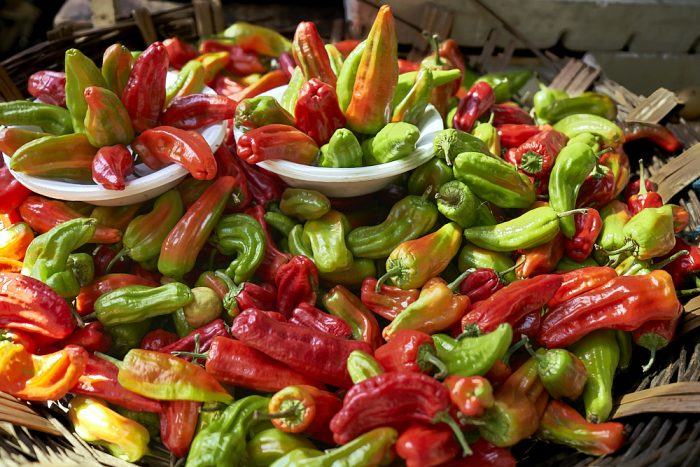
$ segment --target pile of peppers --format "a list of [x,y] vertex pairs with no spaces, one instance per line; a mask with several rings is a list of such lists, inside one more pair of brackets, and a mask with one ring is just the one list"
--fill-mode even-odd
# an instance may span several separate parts
[[[473,77],[453,40],[443,42],[419,64],[398,59],[391,8],[383,5],[366,40],[323,44],[313,23],[300,23],[292,42],[270,29],[239,22],[195,48],[173,37],[136,54],[117,44],[107,49],[101,69],[77,50],[67,51],[65,73],[42,71],[30,78],[29,92],[39,100],[0,104],[2,125],[39,125],[42,133],[7,126],[0,131],[0,149],[12,157],[10,168],[47,177],[93,179],[107,188],[122,189],[135,160],[126,145],[152,170],[177,162],[192,173],[176,187],[151,201],[111,208],[49,199],[29,192],[2,166],[0,174],[0,390],[27,401],[58,400],[71,393],[69,417],[78,436],[134,463],[158,441],[187,466],[380,466],[396,461],[411,466],[515,466],[511,447],[531,437],[599,457],[625,446],[625,425],[610,421],[615,374],[630,370],[632,352],[650,351],[649,369],[656,353],[672,340],[683,309],[677,295],[694,294],[700,267],[700,250],[680,237],[689,219],[682,207],[664,203],[640,165],[641,180],[632,180],[624,142],[645,139],[671,154],[681,148],[673,135],[658,128],[618,127],[614,101],[596,92],[573,96],[542,86],[530,105],[512,100],[530,74],[515,72]],[[312,189],[290,187],[253,163],[275,157],[334,168],[390,162],[410,153],[419,135],[414,125],[429,102],[442,114],[447,127],[434,138],[434,158],[380,192],[356,198],[332,198]],[[223,120],[230,129],[223,145],[213,153],[193,130]],[[256,95],[290,81],[281,102]],[[180,71],[172,85],[164,86],[168,66]],[[207,83],[218,95],[198,94]],[[236,144],[232,126],[245,133]]]

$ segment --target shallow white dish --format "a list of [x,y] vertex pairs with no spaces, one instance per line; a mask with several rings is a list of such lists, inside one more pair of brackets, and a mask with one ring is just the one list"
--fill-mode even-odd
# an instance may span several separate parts
[[[65,182],[26,175],[19,172],[11,171],[14,177],[22,184],[36,193],[53,198],[70,201],[81,201],[100,206],[115,206],[132,204],[152,199],[177,185],[188,173],[185,169],[175,163],[154,172],[143,164],[137,164],[134,170],[140,177],[131,176],[127,178],[126,188],[122,190],[107,190],[96,184],[85,184]],[[202,128],[200,132],[215,152],[225,138],[225,123],[219,123]],[[169,71],[167,78],[168,85],[174,80],[177,74]],[[205,87],[203,93],[215,94],[211,88]],[[3,154],[5,164],[9,165],[10,159],[7,155]]]
[[[378,191],[400,178],[402,174],[419,166],[433,157],[433,140],[436,134],[443,129],[442,120],[437,110],[430,104],[418,124],[421,133],[415,152],[403,159],[379,165],[354,168],[328,168],[305,165],[283,160],[263,161],[256,165],[276,174],[290,186],[313,189],[332,197],[349,197],[362,195]],[[279,101],[287,86],[281,86],[262,94],[274,97]],[[238,130],[234,129],[234,136],[237,140],[241,134]]]

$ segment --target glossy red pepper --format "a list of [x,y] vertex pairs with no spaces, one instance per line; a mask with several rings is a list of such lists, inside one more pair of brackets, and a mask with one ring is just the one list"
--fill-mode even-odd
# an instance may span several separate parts
[[618,275],[613,268],[607,267],[587,267],[566,272],[561,275],[562,283],[555,293],[547,303],[547,307],[551,309],[581,294],[594,289],[604,284]]
[[[635,177],[630,179],[629,183],[626,186],[622,195],[623,199],[628,199],[635,194],[639,193],[641,184],[639,179],[641,178]],[[645,186],[647,191],[652,191],[656,192],[658,189],[657,185],[647,178],[645,181]]]
[[217,164],[217,177],[228,176],[232,177],[236,179],[236,184],[230,199],[225,208],[226,212],[239,212],[245,210],[250,204],[252,200],[246,173],[241,167],[248,164],[243,164],[236,156],[231,153],[226,145],[223,144],[213,153]]
[[602,227],[602,221],[599,212],[595,209],[589,208],[586,213],[577,213],[574,215],[575,227],[575,235],[570,239],[564,237],[564,250],[567,256],[574,261],[581,262],[588,258],[593,250],[594,245]]
[[508,449],[496,446],[488,442],[485,439],[481,438],[469,446],[472,450],[472,455],[466,457],[458,458],[443,465],[443,467],[515,467],[517,462],[514,457]]
[[392,339],[392,340],[376,349],[374,355],[375,358],[387,372],[394,371],[406,371],[428,373],[437,367],[441,372],[444,366],[437,359],[432,338],[429,334],[419,331],[406,329],[398,331]]
[[222,95],[204,94],[193,94],[184,96],[175,97],[164,112],[160,115],[160,124],[174,127],[186,130],[191,130],[198,129],[219,122],[233,118],[235,116],[236,102],[227,97]]
[[449,427],[442,425],[433,425],[413,424],[398,437],[395,447],[397,453],[406,463],[407,467],[431,467],[441,465],[455,458],[460,452],[459,444],[455,440],[452,432]]
[[388,320],[392,320],[409,305],[417,300],[421,292],[417,289],[402,289],[398,287],[382,284],[379,293],[376,292],[376,287],[377,279],[373,277],[368,277],[363,280],[361,288],[361,294],[360,298],[363,304],[373,312]]
[[508,157],[506,160],[527,174],[539,179],[545,178],[549,177],[556,158],[559,153],[566,144],[569,139],[564,134],[552,129],[542,131],[528,139],[525,143],[521,144],[514,152],[508,152]]
[[27,85],[27,90],[29,94],[45,103],[62,107],[66,107],[66,97],[65,93],[66,73],[48,70],[41,70],[31,75],[28,80]]
[[516,148],[526,142],[530,138],[543,131],[539,126],[522,124],[503,124],[496,127],[499,136],[501,147],[508,149],[512,148]]
[[318,271],[313,261],[305,256],[293,256],[289,262],[280,266],[275,274],[275,284],[278,290],[276,306],[275,309],[286,317],[290,317],[293,311],[299,304],[304,303],[315,305],[316,303],[319,285]]
[[169,126],[160,126],[145,131],[132,142],[132,148],[149,168],[157,170],[172,163],[177,163],[187,170],[195,179],[204,180],[212,180],[217,174],[217,164],[210,147],[206,140],[198,133]]
[[205,286],[213,289],[223,301],[224,308],[230,317],[236,317],[241,311],[251,307],[266,310],[274,310],[277,296],[277,290],[273,285],[265,283],[257,284],[247,281],[237,285],[222,271],[203,273],[197,281],[196,286]]
[[639,190],[637,194],[632,195],[628,198],[627,203],[631,213],[633,216],[645,208],[657,208],[663,206],[663,200],[660,195],[660,194],[654,191],[648,191],[646,187],[644,165],[642,160],[639,161],[640,169],[640,175]]
[[10,171],[8,166],[3,163],[0,167],[0,212],[8,212],[18,208],[23,201],[31,194],[31,191],[14,178]]
[[460,284],[460,294],[469,296],[472,305],[488,298],[496,292],[504,287],[507,283],[504,277],[509,271],[498,272],[490,268],[478,268],[468,275]]
[[162,42],[153,42],[135,61],[121,99],[132,121],[133,129],[138,132],[142,132],[157,125],[158,119],[165,102],[166,94],[166,76],[169,63],[167,50]]
[[675,288],[681,288],[684,284],[690,275],[700,272],[700,248],[687,242],[680,237],[676,237],[676,242],[672,250],[666,255],[658,260],[663,260],[668,258],[682,250],[687,250],[689,254],[682,256],[662,268],[671,275]]
[[325,294],[322,298],[322,302],[324,307],[328,312],[345,320],[350,326],[352,330],[353,339],[366,342],[374,349],[378,347],[382,343],[379,325],[374,315],[362,303],[358,297],[345,287],[341,285],[336,285]]
[[464,131],[470,132],[472,129],[476,120],[483,116],[490,111],[495,102],[495,99],[492,87],[487,82],[479,81],[472,86],[464,97],[460,101],[452,122],[453,128]]
[[[341,400],[333,393],[307,385],[293,385],[282,389],[272,396],[268,406],[268,410],[273,426],[281,431],[289,433],[304,433],[329,445],[333,444],[333,438],[329,428],[329,422],[342,406]],[[280,416],[285,413],[291,413],[290,415]]]
[[106,293],[128,285],[140,285],[154,287],[158,286],[159,283],[146,278],[131,274],[114,273],[102,276],[97,278],[90,284],[81,288],[75,302],[76,311],[82,316],[92,313],[94,310],[94,303],[100,296]]
[[659,320],[647,321],[632,333],[634,343],[650,351],[650,359],[642,368],[644,372],[648,371],[654,363],[657,350],[664,348],[673,340],[678,324],[683,313],[682,307],[679,307],[677,315],[673,318],[669,320]]
[[92,177],[93,181],[104,188],[111,190],[124,190],[126,186],[126,177],[133,173],[134,165],[134,161],[131,153],[125,145],[118,144],[113,146],[105,146],[99,149],[93,158],[92,167]]
[[[517,278],[529,278],[541,274],[546,274],[555,270],[557,265],[564,255],[565,248],[564,245],[564,236],[560,232],[550,241],[540,246],[524,250],[517,250],[520,255],[518,261],[518,265],[515,270]],[[592,241],[594,243],[595,237]]]
[[294,36],[292,48],[293,55],[297,64],[301,69],[306,80],[310,80],[316,78],[334,88],[336,84],[336,76],[331,66],[329,57],[322,40],[317,30],[316,25],[312,22],[300,22],[297,27]]
[[353,350],[361,350],[371,354],[371,347],[364,342],[337,338],[313,329],[302,327],[294,324],[275,321],[259,310],[249,309],[244,311],[235,319],[231,328],[232,335],[246,344],[289,366],[290,368],[318,381],[341,388],[349,388],[352,383],[346,367],[347,358]]
[[[257,204],[265,207],[270,201],[279,201],[286,186],[282,180],[278,176],[256,166],[245,163],[236,157],[234,152],[235,162],[245,175],[252,200]],[[233,149],[235,152],[235,145]]]
[[508,124],[534,125],[535,122],[527,112],[514,102],[506,102],[498,104],[494,104],[491,110],[493,112],[494,118],[492,124],[497,127]]
[[444,383],[450,391],[450,397],[452,401],[462,414],[468,417],[482,417],[486,410],[492,406],[494,402],[492,386],[486,378],[479,376],[472,376],[466,377],[462,376],[450,375],[444,381]]
[[542,310],[536,310],[528,313],[513,324],[513,330],[514,342],[519,337],[524,335],[531,338],[535,338],[541,328],[542,314]]
[[175,333],[158,328],[148,332],[143,338],[139,347],[146,350],[158,350],[177,341],[179,337]]
[[[401,74],[414,71],[418,71],[420,68],[420,63],[415,62],[399,58],[398,60],[399,74]],[[348,56],[345,53],[344,56]]]
[[112,338],[108,335],[104,333],[103,325],[97,321],[87,323],[83,328],[77,328],[70,336],[55,344],[59,348],[69,345],[75,345],[80,346],[91,352],[107,352],[112,344]]
[[647,139],[667,152],[674,153],[681,149],[682,145],[672,132],[662,125],[638,122],[630,122],[622,125],[625,138],[624,143],[641,139]]
[[283,265],[287,263],[291,260],[292,256],[288,253],[284,253],[278,249],[271,234],[268,226],[264,218],[265,210],[262,205],[257,205],[246,210],[246,213],[254,217],[262,227],[266,237],[265,253],[261,264],[256,271],[256,275],[268,283],[276,283],[276,275]]
[[294,112],[297,128],[311,137],[320,146],[327,143],[335,131],[340,128],[344,128],[346,122],[344,114],[340,108],[334,87],[318,79],[314,78],[301,85]]
[[440,44],[438,53],[440,57],[445,59],[455,68],[459,69],[461,73],[460,77],[453,82],[452,92],[451,95],[456,95],[459,90],[466,71],[466,65],[464,57],[457,42],[453,39],[446,39]]
[[252,130],[244,134],[238,139],[236,152],[240,158],[249,164],[254,164],[267,160],[286,160],[301,164],[310,165],[316,157],[319,148],[316,143],[310,136],[291,126],[279,124],[269,124]]
[[177,70],[181,69],[187,62],[196,58],[198,54],[196,49],[190,44],[176,37],[172,37],[164,40],[162,43],[167,53],[170,65]]
[[[226,75],[219,74],[212,83],[209,84],[212,89],[216,92],[216,94],[225,96],[229,98],[234,99],[238,97],[245,87]],[[240,100],[235,101],[240,103]]]
[[582,185],[577,198],[576,207],[586,207],[601,208],[617,197],[619,193],[623,191],[629,180],[629,172],[630,170],[628,157],[619,146],[616,151],[609,152],[601,156],[598,162],[599,170],[587,177]]
[[161,402],[162,410],[159,414],[160,424],[160,437],[163,444],[178,458],[182,458],[187,455],[191,443],[196,431],[200,408],[203,403],[195,401],[174,400],[176,401],[165,401]]
[[292,311],[289,321],[291,323],[315,329],[330,335],[341,338],[350,338],[352,335],[352,330],[346,321],[339,317],[325,313],[308,303],[302,302]]
[[[118,251],[106,245],[99,245],[92,253],[93,261],[95,269],[95,276],[99,277],[108,273],[107,269],[112,261],[117,255]],[[116,273],[127,273],[132,263],[129,257],[123,256],[115,261],[109,269],[109,272]]]
[[268,70],[261,62],[258,54],[254,51],[246,49],[238,45],[222,43],[214,39],[206,39],[201,42],[199,46],[199,53],[205,53],[218,52],[223,51],[228,52],[230,56],[230,60],[226,66],[226,70],[237,75],[244,76],[256,73],[264,73]]
[[[184,337],[170,344],[155,350],[165,353],[180,352],[194,352],[198,349],[201,353],[209,350],[213,342],[216,337],[229,337],[229,333],[225,322],[221,319],[217,319],[191,332]],[[191,359],[187,356],[181,357],[189,361]]]

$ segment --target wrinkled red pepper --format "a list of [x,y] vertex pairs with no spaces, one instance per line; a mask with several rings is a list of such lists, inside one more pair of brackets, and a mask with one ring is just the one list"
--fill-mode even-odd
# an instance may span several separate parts
[[[268,283],[276,283],[276,275],[283,265],[287,263],[291,260],[292,256],[279,250],[276,245],[268,226],[264,218],[265,210],[262,205],[257,205],[244,211],[255,218],[262,227],[266,237],[265,253],[261,264],[256,271],[256,275]],[[280,294],[278,286],[278,295]]]
[[31,75],[28,80],[27,85],[27,92],[34,97],[38,98],[41,102],[62,107],[66,107],[66,97],[65,93],[66,73],[48,70],[41,70]]
[[104,333],[103,325],[98,321],[88,322],[83,328],[77,328],[69,337],[55,344],[59,349],[67,345],[75,345],[80,346],[91,352],[107,352],[112,344],[112,339],[109,335]]
[[11,173],[8,166],[3,163],[0,167],[0,212],[9,212],[17,209],[20,205],[32,192],[17,181]]
[[[234,100],[238,97],[241,92],[245,89],[245,87],[226,75],[219,74],[209,86],[219,95],[225,96]],[[240,100],[236,100],[236,102],[240,102]]]
[[[265,207],[270,202],[275,201],[279,201],[286,186],[282,180],[278,176],[256,166],[245,163],[234,155],[235,161],[238,166],[245,175],[252,200],[257,204]],[[233,149],[235,152],[235,145]]]
[[574,261],[581,262],[588,258],[593,250],[596,241],[602,227],[602,221],[599,212],[595,209],[589,208],[586,213],[577,213],[574,215],[575,227],[575,235],[570,239],[564,237],[564,249],[567,256]]
[[341,338],[350,338],[352,335],[352,330],[348,323],[338,316],[331,315],[323,312],[309,303],[301,302],[292,312],[288,322],[315,329],[330,335]]
[[174,36],[163,41],[163,46],[166,50],[170,65],[177,70],[181,69],[187,62],[196,58],[198,54],[196,49],[190,44]]
[[406,371],[428,373],[437,367],[441,372],[444,367],[435,354],[435,347],[433,343],[432,338],[429,334],[414,330],[405,329],[397,332],[391,341],[379,347],[375,350],[374,357],[382,366],[387,372],[394,371]]
[[132,120],[133,129],[137,132],[142,132],[157,125],[158,119],[165,102],[166,94],[166,79],[169,62],[167,50],[162,42],[154,42],[136,59],[121,98],[123,104]]
[[494,104],[491,110],[492,110],[494,117],[492,124],[497,127],[508,124],[534,125],[535,122],[527,112],[514,102],[506,102],[498,104]]
[[543,131],[540,127],[535,125],[515,124],[503,124],[496,127],[499,136],[501,147],[508,149],[512,148],[516,148],[526,142],[530,138]]
[[506,160],[527,174],[533,176],[538,179],[548,179],[557,156],[562,149],[567,144],[568,139],[565,134],[549,128],[531,137],[514,151],[508,151]]
[[240,158],[249,164],[255,164],[262,161],[271,160],[286,160],[301,164],[310,165],[316,157],[319,148],[314,140],[310,136],[291,126],[279,124],[268,124],[245,133],[238,139],[236,152]]
[[297,128],[311,137],[320,146],[327,143],[335,131],[340,128],[344,128],[346,123],[345,116],[340,108],[335,90],[332,86],[318,79],[314,78],[301,85],[294,112]]
[[126,186],[126,177],[133,173],[134,165],[134,161],[131,153],[125,145],[118,144],[113,146],[105,146],[99,149],[95,155],[92,162],[92,175],[93,181],[104,188],[111,190],[124,190]]
[[488,298],[496,292],[504,287],[507,283],[503,275],[511,271],[507,271],[498,272],[490,268],[477,268],[460,283],[460,294],[469,296],[472,305]]
[[190,95],[175,97],[167,108],[160,116],[160,124],[174,127],[186,130],[191,130],[198,129],[219,122],[233,118],[236,110],[236,102],[227,97],[222,95],[204,94],[192,94]]
[[319,286],[319,282],[318,271],[314,262],[305,256],[294,256],[287,263],[280,266],[277,270],[274,277],[276,286],[278,291],[276,305],[275,309],[288,318],[292,315],[292,311],[301,303],[306,303],[312,306],[316,304]]
[[388,320],[392,320],[409,305],[418,299],[420,292],[418,289],[409,289],[405,290],[398,287],[382,284],[379,293],[376,292],[376,287],[377,279],[373,277],[368,277],[363,280],[360,298],[363,304],[373,312],[383,317]]
[[261,62],[258,54],[254,51],[246,49],[238,45],[229,44],[225,44],[213,39],[208,39],[201,42],[199,48],[199,53],[207,53],[224,51],[229,53],[230,59],[226,67],[226,70],[237,75],[244,76],[256,73],[264,73],[268,70]]
[[[184,337],[168,345],[155,350],[163,353],[182,352],[194,352],[198,346],[199,352],[205,352],[209,350],[215,338],[221,336],[228,337],[229,333],[225,323],[222,319],[217,319],[199,328],[194,330]],[[183,356],[183,358],[189,361],[191,357]]]
[[407,467],[431,467],[440,465],[455,458],[460,452],[459,444],[455,440],[452,432],[449,427],[442,425],[435,425],[413,424],[398,437],[395,447],[397,453],[406,463]]
[[178,458],[182,458],[186,456],[196,431],[200,408],[202,404],[196,401],[175,400],[161,402],[162,410],[159,415],[160,423],[160,438],[164,445]]
[[[92,253],[93,261],[95,268],[95,276],[97,277],[102,276],[108,273],[107,269],[111,262],[117,255],[118,251],[106,245],[99,245]],[[127,273],[132,263],[129,257],[123,256],[113,263],[109,271],[113,273]]]
[[589,267],[572,270],[561,274],[562,281],[561,285],[551,299],[547,302],[547,306],[551,309],[581,294],[594,289],[606,283],[618,275],[612,267]]
[[490,111],[495,102],[495,98],[492,87],[487,82],[479,81],[472,86],[464,97],[460,101],[452,122],[453,128],[467,132],[471,131],[476,121]]

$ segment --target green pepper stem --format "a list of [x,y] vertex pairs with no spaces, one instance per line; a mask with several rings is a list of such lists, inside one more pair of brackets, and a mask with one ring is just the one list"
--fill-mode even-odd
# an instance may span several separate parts
[[596,249],[608,257],[621,254],[622,253],[633,250],[635,246],[634,242],[629,241],[622,247],[612,251],[606,250],[598,245],[596,245]]
[[448,288],[453,292],[455,292],[465,278],[475,271],[477,270],[473,268],[469,268],[464,271],[454,280],[448,284],[447,285]]
[[121,260],[123,257],[128,255],[130,251],[130,249],[126,248],[122,248],[110,261],[107,266],[105,270],[106,274],[110,273],[111,269],[115,266],[117,262]]
[[275,413],[266,413],[259,411],[255,411],[253,417],[256,420],[262,420],[283,419],[291,417],[298,416],[299,414],[298,410],[294,408]]
[[589,211],[588,210],[587,208],[583,208],[579,209],[575,209],[561,212],[557,213],[557,216],[560,218],[576,214],[585,214]]
[[81,316],[79,315],[73,306],[71,306],[71,313],[76,321],[78,326],[78,327],[82,328],[85,327],[85,323]]
[[645,181],[645,175],[643,159],[639,159],[639,163],[640,179],[639,178],[640,185],[638,193],[638,195],[646,194],[648,193],[646,188]]
[[441,58],[439,54],[439,36],[436,34],[429,35],[428,31],[423,31],[423,35],[427,40],[432,48],[435,55],[435,66],[441,66],[442,64]]
[[177,357],[192,357],[194,362],[195,359],[207,359],[208,357],[209,352],[196,352],[178,351],[174,351],[170,354]]
[[595,154],[596,159],[600,159],[603,155],[613,151],[613,149],[612,147],[608,147],[599,151]]
[[476,337],[482,334],[477,324],[473,323],[474,324],[467,325],[463,330],[463,332],[456,337],[456,340],[461,340],[465,338]]
[[644,365],[642,367],[642,371],[645,373],[650,370],[653,365],[655,361],[656,351],[656,347],[652,347],[648,350],[650,350],[650,358],[648,362]]
[[429,197],[433,190],[433,186],[432,185],[428,185],[424,191],[422,195],[422,199],[423,201],[427,201]]
[[386,271],[386,273],[379,278],[375,286],[375,292],[380,294],[382,284],[388,280],[389,278],[397,276],[401,271],[401,267],[395,267]]
[[504,284],[508,284],[510,282],[505,279],[505,275],[509,274],[509,273],[514,271],[524,264],[525,260],[524,259],[514,265],[513,266],[501,271],[495,271],[497,277],[500,282]]
[[123,366],[123,362],[115,358],[105,354],[101,352],[94,352],[94,355],[117,366],[120,370]]
[[445,155],[445,160],[447,165],[450,166],[452,165],[452,162],[449,156],[450,143],[447,141],[443,141],[441,145],[441,147]]
[[538,355],[537,354],[526,336],[523,335],[521,339],[522,342],[524,342],[524,347],[531,357],[535,358],[539,361],[542,357]]
[[462,448],[462,454],[464,458],[472,454],[472,451],[469,446],[467,442],[461,429],[455,420],[450,416],[448,412],[439,412],[432,421],[434,423],[444,423],[448,425],[452,430],[455,437]]
[[690,252],[687,250],[680,250],[669,257],[657,263],[652,264],[652,269],[656,270],[664,267],[673,262],[679,258],[688,255]]
[[676,295],[680,297],[700,294],[700,288],[694,288],[692,289],[678,290],[676,291]]
[[527,336],[523,335],[519,341],[511,346],[501,359],[504,363],[508,364],[510,359],[514,353],[527,344],[528,340]]
[[422,357],[428,362],[437,368],[438,372],[432,376],[437,379],[442,379],[448,376],[448,370],[445,364],[436,355],[431,352],[425,352]]

